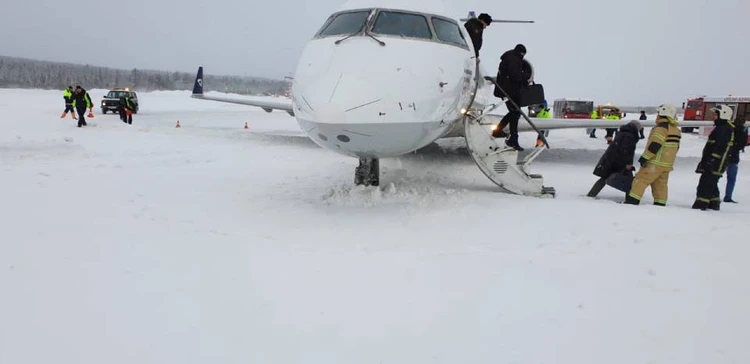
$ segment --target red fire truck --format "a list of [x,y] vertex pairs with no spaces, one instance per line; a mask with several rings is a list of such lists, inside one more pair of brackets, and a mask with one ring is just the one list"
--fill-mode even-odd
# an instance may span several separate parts
[[589,100],[555,99],[553,105],[553,118],[560,119],[558,118],[571,119],[589,119],[591,114],[594,109],[594,102]]
[[[683,120],[711,120],[713,114],[709,110],[718,104],[725,104],[732,108],[735,120],[746,115],[750,115],[750,97],[735,96],[712,97],[703,96],[687,100],[687,104],[683,104],[684,112]],[[712,127],[705,127],[704,134],[709,133]],[[691,132],[694,128],[681,128],[685,131]]]
[[[704,100],[706,96],[700,96],[692,99],[688,99],[686,103],[683,103],[682,108],[684,109],[684,113],[683,120],[703,120],[704,114]],[[691,132],[698,128],[690,127],[682,127],[682,132],[692,133]]]

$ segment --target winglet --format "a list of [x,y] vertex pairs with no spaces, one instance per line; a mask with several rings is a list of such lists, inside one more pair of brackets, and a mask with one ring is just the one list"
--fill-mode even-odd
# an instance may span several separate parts
[[203,68],[201,65],[198,70],[194,85],[193,91],[193,95],[203,95]]

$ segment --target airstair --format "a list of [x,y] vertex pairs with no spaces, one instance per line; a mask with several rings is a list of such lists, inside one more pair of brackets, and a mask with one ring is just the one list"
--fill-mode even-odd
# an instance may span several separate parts
[[543,176],[530,173],[529,166],[546,148],[543,146],[535,148],[519,162],[519,152],[513,148],[504,146],[504,139],[496,139],[492,137],[491,132],[486,123],[482,123],[483,116],[488,115],[483,109],[467,109],[464,116],[464,134],[468,148],[472,157],[479,168],[491,181],[501,188],[503,192],[520,195],[540,197],[555,197],[555,188],[543,186]]

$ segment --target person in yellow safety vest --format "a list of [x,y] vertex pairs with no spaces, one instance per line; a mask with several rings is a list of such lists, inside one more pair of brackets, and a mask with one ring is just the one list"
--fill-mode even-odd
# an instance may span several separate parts
[[[592,119],[599,119],[598,111],[595,109],[591,112],[590,117]],[[588,129],[590,138],[596,138],[595,131],[596,133],[596,128],[591,128],[593,129]]]
[[133,121],[132,115],[134,108],[130,96],[126,93],[120,97],[119,102],[118,110],[120,115],[120,119],[127,124],[132,124],[132,119]]
[[81,87],[82,86],[77,86],[74,93],[72,105],[76,110],[78,114],[78,127],[86,126],[87,124],[84,115],[87,108],[89,108],[90,112],[93,112],[93,104],[89,95],[86,90]]
[[68,112],[70,111],[71,115],[71,116],[74,120],[76,118],[74,109],[72,105],[73,90],[73,86],[68,86],[68,88],[63,91],[63,95],[65,103],[65,109],[61,116],[61,118],[65,118],[66,117]]
[[[544,119],[551,119],[551,115],[550,110],[548,107],[547,101],[545,100],[535,118]],[[549,130],[543,130],[538,136],[536,142],[536,147],[541,147],[545,145],[541,137],[542,132],[545,138],[549,135]]]
[[668,195],[668,179],[680,147],[681,132],[678,124],[676,106],[668,104],[663,104],[658,107],[657,125],[650,132],[645,150],[638,160],[641,166],[634,178],[629,192],[626,197],[626,204],[639,205],[646,188],[650,185],[655,205],[666,206]]
[[[607,133],[605,139],[606,137],[607,144],[611,144],[615,133],[617,130],[617,128],[606,128]],[[621,119],[619,113],[620,112],[611,111],[607,116],[605,119],[610,120],[617,121]]]

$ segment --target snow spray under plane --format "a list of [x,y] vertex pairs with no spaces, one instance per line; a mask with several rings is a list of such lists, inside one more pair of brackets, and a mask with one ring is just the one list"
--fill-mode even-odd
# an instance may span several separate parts
[[[545,148],[536,148],[522,161],[518,161],[518,151],[496,144],[488,125],[498,123],[502,116],[485,112],[485,106],[475,98],[481,87],[492,87],[482,79],[469,35],[460,20],[452,17],[441,0],[351,0],[331,15],[304,48],[292,80],[291,101],[263,101],[203,95],[203,67],[199,68],[192,94],[193,98],[261,107],[264,111],[282,110],[295,117],[303,132],[322,148],[359,159],[354,180],[356,184],[379,186],[379,159],[400,156],[422,148],[443,137],[465,136],[473,158],[482,172],[505,192],[531,196],[554,195],[554,189],[543,186],[541,176],[529,173],[528,166]],[[538,127],[545,130],[612,126],[611,120],[544,119],[534,121]],[[521,120],[518,131],[534,131],[530,124]],[[699,121],[696,126],[711,125]],[[653,126],[647,120],[643,126]]]

